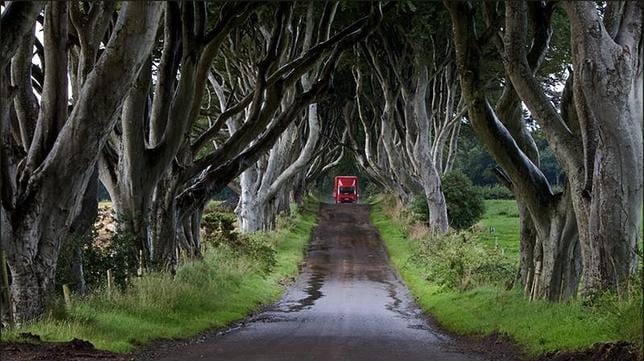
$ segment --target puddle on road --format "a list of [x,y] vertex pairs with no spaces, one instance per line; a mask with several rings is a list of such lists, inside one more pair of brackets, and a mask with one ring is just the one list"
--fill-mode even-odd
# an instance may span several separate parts
[[314,305],[316,300],[320,299],[324,294],[320,291],[324,283],[327,273],[326,269],[314,267],[313,268],[305,290],[307,296],[292,303],[287,305],[287,309],[280,311],[287,313],[298,312],[302,310],[307,309]]

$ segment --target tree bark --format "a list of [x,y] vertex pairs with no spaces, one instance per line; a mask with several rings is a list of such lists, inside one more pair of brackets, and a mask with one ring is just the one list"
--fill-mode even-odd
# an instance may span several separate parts
[[606,288],[626,292],[629,279],[636,271],[637,263],[636,249],[641,226],[643,185],[644,180],[642,154],[644,150],[642,132],[642,61],[641,37],[642,11],[638,4],[627,2],[622,10],[622,19],[620,24],[612,29],[613,37],[608,33],[595,8],[584,3],[566,4],[565,9],[570,19],[575,76],[574,99],[580,123],[593,130],[586,133],[590,136],[597,135],[585,142],[586,157],[592,165],[592,180],[585,178],[586,191],[579,203],[583,203],[578,212],[580,216],[585,216],[583,210],[588,209],[588,221],[590,241],[584,252],[584,285],[586,289]]
[[151,247],[151,265],[153,269],[174,273],[177,265],[176,251],[178,246],[177,241],[178,215],[175,201],[176,189],[178,180],[176,176],[169,170],[167,174],[160,180],[158,185],[155,189],[148,221],[149,229],[149,236]]

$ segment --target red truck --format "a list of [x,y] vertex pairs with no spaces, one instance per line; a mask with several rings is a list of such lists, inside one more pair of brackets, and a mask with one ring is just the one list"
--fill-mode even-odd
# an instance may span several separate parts
[[335,182],[333,194],[336,203],[357,203],[359,195],[358,190],[358,176],[335,176]]

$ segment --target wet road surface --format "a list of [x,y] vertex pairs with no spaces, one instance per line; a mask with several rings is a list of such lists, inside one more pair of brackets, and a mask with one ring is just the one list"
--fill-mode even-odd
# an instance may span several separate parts
[[213,337],[207,338],[201,343],[187,345],[155,356],[156,360],[299,361],[329,360],[368,361],[422,360],[427,361],[477,361],[481,359],[476,356],[459,353],[450,343],[449,338],[430,327],[409,294],[389,264],[388,257],[377,231],[369,220],[369,205],[345,204],[323,204],[320,209],[319,224],[315,230],[308,251],[307,262],[299,277],[279,302],[251,319],[242,326]]

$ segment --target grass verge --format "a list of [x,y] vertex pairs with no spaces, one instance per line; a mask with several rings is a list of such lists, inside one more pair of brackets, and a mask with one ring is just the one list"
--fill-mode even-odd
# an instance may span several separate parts
[[154,340],[192,337],[205,329],[220,328],[243,318],[261,306],[276,301],[280,296],[287,281],[297,275],[299,265],[303,258],[304,250],[316,221],[318,202],[309,198],[296,217],[289,220],[277,231],[260,235],[275,245],[277,262],[270,272],[266,272],[251,259],[225,247],[219,247],[208,249],[202,260],[184,264],[179,268],[175,277],[165,274],[149,274],[135,280],[127,290],[109,295],[103,289],[86,297],[74,299],[70,310],[60,313],[54,312],[38,322],[11,331],[3,335],[3,341],[21,341],[20,333],[26,332],[38,335],[45,341],[68,341],[74,338],[90,341],[99,349],[122,353],[132,351],[134,347]]
[[409,241],[405,233],[406,224],[400,209],[396,209],[386,200],[380,200],[374,203],[372,211],[372,220],[379,231],[386,245],[391,261],[416,299],[423,311],[434,316],[443,327],[460,334],[489,335],[495,333],[500,333],[509,337],[521,345],[529,357],[554,351],[562,351],[585,349],[598,342],[610,342],[624,340],[637,344],[642,338],[640,324],[642,317],[639,306],[641,299],[623,301],[607,298],[592,306],[587,306],[578,300],[565,303],[554,303],[543,301],[527,301],[518,289],[506,290],[501,286],[482,286],[463,292],[442,288],[427,281],[425,269],[415,261],[414,242]]

